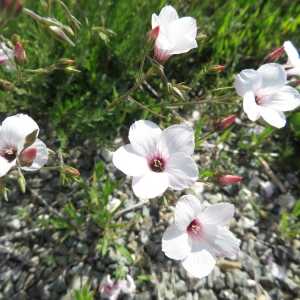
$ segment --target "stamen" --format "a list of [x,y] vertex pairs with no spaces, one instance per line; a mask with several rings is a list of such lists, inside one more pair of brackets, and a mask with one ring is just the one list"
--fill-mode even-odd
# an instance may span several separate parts
[[162,172],[164,168],[164,162],[162,158],[156,158],[152,160],[149,165],[152,170],[152,171],[157,172]]
[[187,232],[188,234],[193,236],[195,235],[199,236],[201,228],[201,224],[199,220],[198,219],[194,219],[196,220],[193,220],[187,228]]
[[6,154],[11,155],[13,154],[13,150],[11,149],[4,149]]

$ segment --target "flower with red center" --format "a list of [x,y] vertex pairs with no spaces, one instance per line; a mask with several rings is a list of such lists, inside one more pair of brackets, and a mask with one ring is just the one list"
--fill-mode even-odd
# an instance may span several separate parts
[[216,256],[226,257],[235,255],[239,250],[239,242],[225,226],[234,215],[234,205],[227,203],[220,203],[212,205],[203,211],[199,199],[191,195],[187,195],[180,198],[175,208],[175,224],[168,227],[163,236],[162,241],[162,250],[170,259],[181,260],[183,267],[192,275],[198,278],[208,276],[213,269],[216,263]]
[[198,168],[191,156],[194,150],[195,143],[194,138],[194,134],[192,130],[183,125],[173,125],[162,131],[157,125],[150,121],[145,120],[136,121],[130,128],[129,133],[129,139],[131,143],[120,148],[114,153],[113,160],[114,165],[124,173],[133,177],[132,185],[133,191],[137,197],[145,199],[153,198],[163,193],[169,187],[175,190],[180,190],[191,187],[195,183],[198,178]]
[[288,56],[288,60],[284,67],[289,69],[286,70],[287,76],[296,75],[300,75],[300,60],[299,53],[291,41],[286,41],[284,44],[284,49]]
[[0,127],[0,177],[4,176],[14,165],[15,167],[18,159],[21,169],[28,171],[35,171],[44,166],[48,159],[48,151],[44,143],[37,138],[34,143],[22,152],[23,148],[24,148],[25,138],[35,130],[39,130],[38,126],[34,120],[28,116],[23,114],[19,114],[6,118],[2,123],[2,127]]
[[178,15],[176,11],[171,5],[163,7],[158,17],[154,12],[152,15],[152,27],[153,29],[159,26],[159,33],[155,45],[154,50],[154,54],[156,58],[159,63],[168,60],[171,55],[185,53],[192,49],[198,47],[196,40],[197,30],[196,20],[191,17],[184,17],[179,19]]
[[281,65],[274,63],[262,65],[257,71],[251,69],[247,69],[238,74],[235,80],[235,85],[236,91],[243,99],[243,108],[250,120],[255,121],[261,117],[268,123],[275,127],[280,128],[284,127],[286,123],[286,118],[283,111],[289,111],[295,109],[300,103],[300,96],[297,90],[289,86],[285,86],[287,75],[284,69]]

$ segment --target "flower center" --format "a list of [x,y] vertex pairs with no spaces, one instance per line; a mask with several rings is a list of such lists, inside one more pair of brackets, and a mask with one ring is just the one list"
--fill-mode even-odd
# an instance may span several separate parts
[[153,172],[162,172],[164,168],[164,160],[161,158],[157,158],[153,159],[150,163],[150,167]]
[[4,149],[4,150],[0,155],[4,158],[10,163],[11,162],[16,158],[17,154],[17,150],[13,148],[6,148],[8,149]]
[[255,101],[257,105],[263,105],[265,101],[264,101],[262,96],[255,96]]
[[199,235],[199,231],[201,230],[201,224],[199,220],[198,219],[194,219],[196,220],[193,220],[187,228],[187,232],[190,236],[194,236]]

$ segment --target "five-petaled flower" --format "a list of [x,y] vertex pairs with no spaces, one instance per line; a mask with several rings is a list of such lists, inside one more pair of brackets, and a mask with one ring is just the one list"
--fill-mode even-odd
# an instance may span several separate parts
[[187,195],[180,198],[175,208],[175,224],[168,227],[163,236],[162,241],[162,250],[170,259],[181,260],[183,267],[192,275],[198,278],[204,277],[210,274],[216,263],[216,256],[226,257],[235,255],[239,250],[239,242],[225,226],[234,215],[234,205],[227,203],[222,203],[214,204],[202,211],[201,203],[197,197],[191,195]]
[[182,190],[190,187],[195,183],[198,178],[198,168],[191,156],[194,150],[195,143],[194,138],[194,134],[192,130],[183,125],[173,125],[162,131],[157,125],[150,121],[145,120],[136,121],[130,128],[129,137],[131,143],[120,148],[114,153],[113,162],[117,168],[129,176],[133,176],[132,187],[136,196],[145,199],[153,198],[161,194],[169,187],[175,190]]
[[289,111],[295,109],[300,103],[300,96],[297,90],[289,86],[285,86],[287,75],[284,69],[281,65],[274,63],[262,65],[257,71],[251,69],[247,69],[238,74],[235,80],[235,85],[236,91],[243,99],[243,107],[250,120],[255,121],[262,117],[268,123],[277,128],[282,128],[286,123],[286,118],[283,111]]
[[7,70],[10,71],[12,71],[14,67],[14,65],[12,61],[14,57],[14,50],[12,50],[6,47],[4,43],[1,43],[0,54],[0,64],[4,64],[5,65]]
[[186,53],[193,48],[197,48],[197,43],[195,39],[197,34],[197,29],[196,20],[191,17],[184,17],[179,19],[178,15],[175,9],[171,6],[165,6],[161,11],[158,17],[154,12],[152,15],[152,28],[160,27],[159,34],[156,40],[154,51],[154,54],[158,62],[160,63],[168,60],[171,55],[176,54]]
[[37,138],[34,143],[22,152],[25,142],[25,138],[35,130],[39,130],[38,126],[34,120],[28,116],[23,114],[18,114],[7,118],[2,123],[2,127],[0,127],[0,177],[4,176],[12,167],[16,166],[17,160],[21,169],[28,171],[36,171],[45,165],[48,159],[48,151],[44,143]]
[[284,49],[288,56],[288,60],[284,67],[289,69],[286,70],[286,72],[288,76],[293,75],[300,75],[300,62],[299,53],[291,41],[286,41],[284,44]]

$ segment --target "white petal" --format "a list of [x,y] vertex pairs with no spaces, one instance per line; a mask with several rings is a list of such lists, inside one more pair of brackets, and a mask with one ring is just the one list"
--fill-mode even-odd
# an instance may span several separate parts
[[160,27],[163,31],[167,32],[170,24],[175,21],[179,18],[177,13],[175,9],[170,5],[162,8],[159,15],[159,23]]
[[299,58],[299,54],[297,50],[294,45],[293,45],[291,41],[287,41],[283,44],[285,52],[287,53],[288,59],[287,63],[283,66],[286,67],[294,67],[298,64],[300,60]]
[[[152,29],[153,29],[160,25],[159,18],[154,12],[152,15],[152,21],[151,19],[152,25]],[[160,26],[160,30],[161,32],[161,28]]]
[[283,112],[267,107],[265,107],[259,106],[259,112],[266,122],[273,126],[277,128],[281,128],[285,126],[286,122],[286,118]]
[[261,87],[255,96],[260,95],[266,95],[274,93],[278,91],[284,86],[287,79],[287,76],[285,70],[281,65],[274,63],[269,63],[271,64],[266,64],[261,66],[257,71],[260,75],[262,79],[262,83]]
[[171,48],[170,43],[163,35],[159,35],[156,41],[154,52],[155,57],[159,63],[168,60],[171,55],[170,52]]
[[[36,148],[37,152],[36,156],[31,166],[29,167],[21,167],[22,170],[29,171],[34,171],[38,170],[44,166],[47,163],[48,159],[48,150],[46,146],[41,140],[37,139],[36,140],[30,147],[26,148],[28,149],[32,148]],[[21,141],[19,144],[18,148],[18,152],[22,150],[24,143]]]
[[278,90],[280,91],[269,96],[267,103],[266,101],[266,106],[267,106],[273,109],[281,111],[289,111],[295,109],[300,103],[300,97],[299,92],[294,88],[289,86],[285,86]]
[[142,156],[147,159],[147,158],[155,153],[157,149],[157,143],[162,132],[160,128],[154,123],[150,121],[144,120],[140,120],[132,124],[129,131],[129,139],[134,149]]
[[121,147],[114,153],[113,158],[113,162],[116,167],[124,173],[130,176],[139,176],[143,175],[149,171],[150,171],[147,160],[136,152],[131,144],[127,144],[127,145]]
[[163,193],[168,187],[169,182],[168,177],[168,175],[164,173],[157,173],[150,171],[150,172],[145,174],[145,175],[137,177],[133,177],[132,185],[133,191],[137,197],[144,199],[150,199],[155,197]]
[[31,133],[35,130],[39,128],[36,122],[31,118],[27,115],[22,114],[18,114],[14,116],[8,117],[3,121],[1,134],[2,136],[2,140],[8,144],[6,145],[17,148],[20,141],[24,140],[27,135]]
[[164,171],[169,177],[169,187],[170,187],[176,190],[180,190],[191,187],[197,180],[199,175],[199,171],[197,165],[192,157],[184,153],[175,153],[167,160],[166,167]]
[[4,176],[12,167],[16,165],[16,159],[14,160],[10,163],[4,158],[0,156],[0,177]]
[[253,93],[260,88],[261,84],[261,77],[258,73],[258,72],[252,69],[245,69],[236,76],[235,83],[235,88],[237,93],[242,97],[244,97],[244,96],[247,92],[252,91]]
[[168,159],[173,153],[183,152],[189,155],[191,155],[194,151],[195,146],[193,130],[183,125],[172,125],[165,129],[160,136],[157,148],[162,155],[164,159]]
[[196,197],[192,195],[185,195],[180,198],[177,203],[175,209],[175,223],[179,229],[180,230],[185,232],[187,228],[193,220],[197,219],[201,214],[202,210],[200,200]]
[[168,227],[163,236],[162,241],[162,251],[165,252],[165,255],[172,259],[179,260],[186,258],[189,253],[190,253],[191,249],[191,241],[186,231],[183,231],[179,230],[176,224],[174,224],[169,227]]
[[252,91],[248,91],[244,96],[243,103],[243,108],[248,117],[251,121],[256,121],[260,116],[258,106],[255,101],[255,97],[253,92]]
[[234,205],[229,203],[219,203],[210,206],[204,210],[200,217],[201,224],[207,224],[212,225],[223,226],[227,225],[231,218],[233,217],[235,209]]
[[205,239],[212,247],[213,249],[217,250],[218,255],[224,257],[232,256],[234,255],[240,250],[239,245],[240,243],[229,230],[223,227],[218,226],[214,225],[204,225],[201,229],[201,237]]
[[182,262],[183,267],[192,275],[200,279],[210,274],[214,268],[216,262],[214,250],[212,248],[206,241],[201,239],[197,240],[193,239],[192,248],[190,253]]

